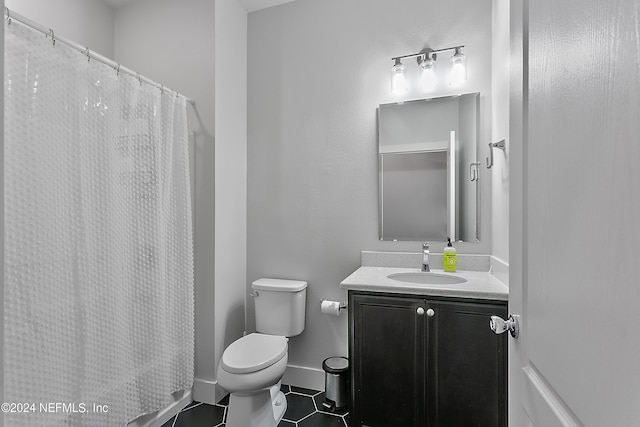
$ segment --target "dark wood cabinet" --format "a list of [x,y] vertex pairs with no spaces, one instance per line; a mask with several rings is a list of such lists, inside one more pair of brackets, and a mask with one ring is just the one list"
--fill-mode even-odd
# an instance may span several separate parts
[[349,291],[349,350],[351,362],[351,426],[384,427],[507,427],[507,355],[505,335],[495,335],[489,328],[489,316],[494,315],[506,317],[506,302],[398,295]]

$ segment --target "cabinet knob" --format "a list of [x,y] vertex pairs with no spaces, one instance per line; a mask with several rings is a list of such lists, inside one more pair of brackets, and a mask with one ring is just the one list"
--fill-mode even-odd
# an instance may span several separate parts
[[417,314],[419,315],[423,315],[425,311],[423,307],[418,307],[417,310]]
[[432,317],[435,315],[435,314],[434,310],[430,308],[431,309],[428,309],[426,313],[427,313],[427,316]]

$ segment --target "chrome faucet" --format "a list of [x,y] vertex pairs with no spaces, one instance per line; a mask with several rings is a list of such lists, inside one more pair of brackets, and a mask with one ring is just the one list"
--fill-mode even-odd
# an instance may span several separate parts
[[429,261],[429,242],[424,242],[422,246],[423,250],[422,263],[422,271],[425,272],[430,272]]

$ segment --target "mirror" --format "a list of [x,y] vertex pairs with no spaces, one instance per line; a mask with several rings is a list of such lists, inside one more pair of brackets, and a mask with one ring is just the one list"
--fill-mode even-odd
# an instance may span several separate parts
[[446,241],[449,236],[453,241],[478,242],[478,189],[479,163],[477,159],[477,144],[479,128],[479,92],[461,95],[379,105],[378,110],[379,196],[379,218],[380,240],[423,240]]

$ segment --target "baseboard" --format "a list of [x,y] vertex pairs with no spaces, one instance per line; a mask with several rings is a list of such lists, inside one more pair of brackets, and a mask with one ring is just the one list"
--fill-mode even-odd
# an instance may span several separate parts
[[217,403],[222,400],[225,396],[229,394],[229,392],[228,392],[224,389],[216,382],[215,389],[215,399],[216,403]]
[[[222,397],[220,390],[221,390],[217,385],[217,381],[212,381],[195,378],[194,380],[193,391],[192,396],[194,401],[205,403],[212,405],[216,404],[218,400]],[[218,399],[216,399],[217,395]]]
[[316,390],[324,390],[325,384],[325,375],[323,370],[319,369],[293,365],[288,365],[282,380],[283,385],[284,384]]
[[192,402],[192,391],[190,389],[182,391],[182,394],[174,393],[175,401],[163,409],[152,414],[145,415],[138,418],[127,425],[127,427],[160,427],[181,411],[185,407]]
[[[288,365],[282,380],[283,385],[284,384],[316,390],[324,390],[325,375],[323,370],[314,368],[292,365]],[[209,404],[215,404],[229,393],[218,385],[217,381],[208,381],[195,378],[192,392],[192,400]]]

